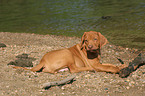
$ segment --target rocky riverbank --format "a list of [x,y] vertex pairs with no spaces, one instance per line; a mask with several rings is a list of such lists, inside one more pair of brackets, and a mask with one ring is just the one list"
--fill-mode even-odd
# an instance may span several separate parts
[[[77,73],[72,74],[77,76],[72,84],[67,84],[63,86],[55,86],[47,90],[42,89],[42,84],[47,82],[54,81],[62,80],[67,77],[73,75],[68,72],[62,72],[55,74],[44,73],[40,73],[28,71],[21,69],[14,69],[10,66],[6,65],[9,63],[16,60],[16,56],[23,54],[23,53],[28,54],[29,58],[35,58],[32,62],[33,66],[37,65],[44,54],[49,51],[54,50],[71,47],[72,46],[80,42],[80,38],[74,37],[57,36],[49,35],[42,35],[22,33],[18,33],[0,32],[0,43],[3,43],[7,46],[3,48],[0,48],[0,69],[1,67],[0,74],[0,95],[3,96],[89,96],[117,96],[143,96],[145,93],[145,65],[140,67],[126,78],[120,78],[117,74],[113,74],[102,72],[87,72],[89,71],[78,73]],[[101,53],[101,62],[104,63],[111,63],[115,65],[120,65],[120,62],[116,59],[118,58],[122,59],[126,64],[129,64],[140,52],[136,49],[123,48],[123,47],[108,44],[102,48]]]

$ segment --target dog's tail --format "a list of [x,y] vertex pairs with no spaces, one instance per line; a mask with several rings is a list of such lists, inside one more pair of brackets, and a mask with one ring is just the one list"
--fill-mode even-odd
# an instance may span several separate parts
[[24,67],[14,66],[13,66],[13,68],[18,69],[30,70],[32,70]]
[[43,63],[41,63],[36,66],[30,69],[24,67],[14,66],[13,67],[13,68],[17,69],[21,68],[19,69],[29,70],[34,72],[38,72],[42,70],[40,69],[43,69]]
[[31,69],[30,70],[34,72],[37,72],[42,71],[44,64],[45,63],[41,62],[39,64]]

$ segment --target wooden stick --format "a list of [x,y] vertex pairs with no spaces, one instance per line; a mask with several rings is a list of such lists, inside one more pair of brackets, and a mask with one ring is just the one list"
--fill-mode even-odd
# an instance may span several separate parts
[[60,81],[56,81],[52,82],[44,83],[43,86],[44,89],[48,89],[53,86],[56,86],[66,84],[70,81],[71,81],[76,77],[74,75],[72,76]]
[[130,74],[131,73],[136,70],[139,66],[145,64],[145,52],[143,52],[139,54],[133,61],[129,63],[129,66],[120,70],[119,75],[119,76],[123,78],[129,76]]

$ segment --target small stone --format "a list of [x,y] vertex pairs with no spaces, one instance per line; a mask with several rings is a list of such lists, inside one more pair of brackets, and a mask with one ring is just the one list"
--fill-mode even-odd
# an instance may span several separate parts
[[128,79],[125,81],[129,82],[131,80]]
[[127,86],[126,89],[129,89],[131,87]]
[[108,88],[105,88],[105,90],[108,90]]
[[7,46],[3,43],[0,43],[0,48],[6,47]]
[[64,95],[64,93],[61,94]]
[[62,85],[61,89],[64,90],[65,89]]
[[144,84],[145,83],[145,79],[140,79],[140,82],[141,80]]
[[126,48],[127,51],[129,48]]
[[84,76],[87,78],[90,77],[90,74],[88,74]]
[[6,88],[9,88],[9,86],[6,86]]
[[115,54],[118,55],[120,54],[116,52]]
[[132,84],[135,84],[135,82],[133,81],[129,82]]

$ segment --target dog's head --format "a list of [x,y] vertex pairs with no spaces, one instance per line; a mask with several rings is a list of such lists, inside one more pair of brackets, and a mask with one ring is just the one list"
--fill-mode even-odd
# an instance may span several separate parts
[[81,49],[85,48],[87,51],[91,52],[95,52],[103,46],[108,42],[106,38],[99,32],[91,31],[87,32],[84,32],[84,33],[81,39]]

